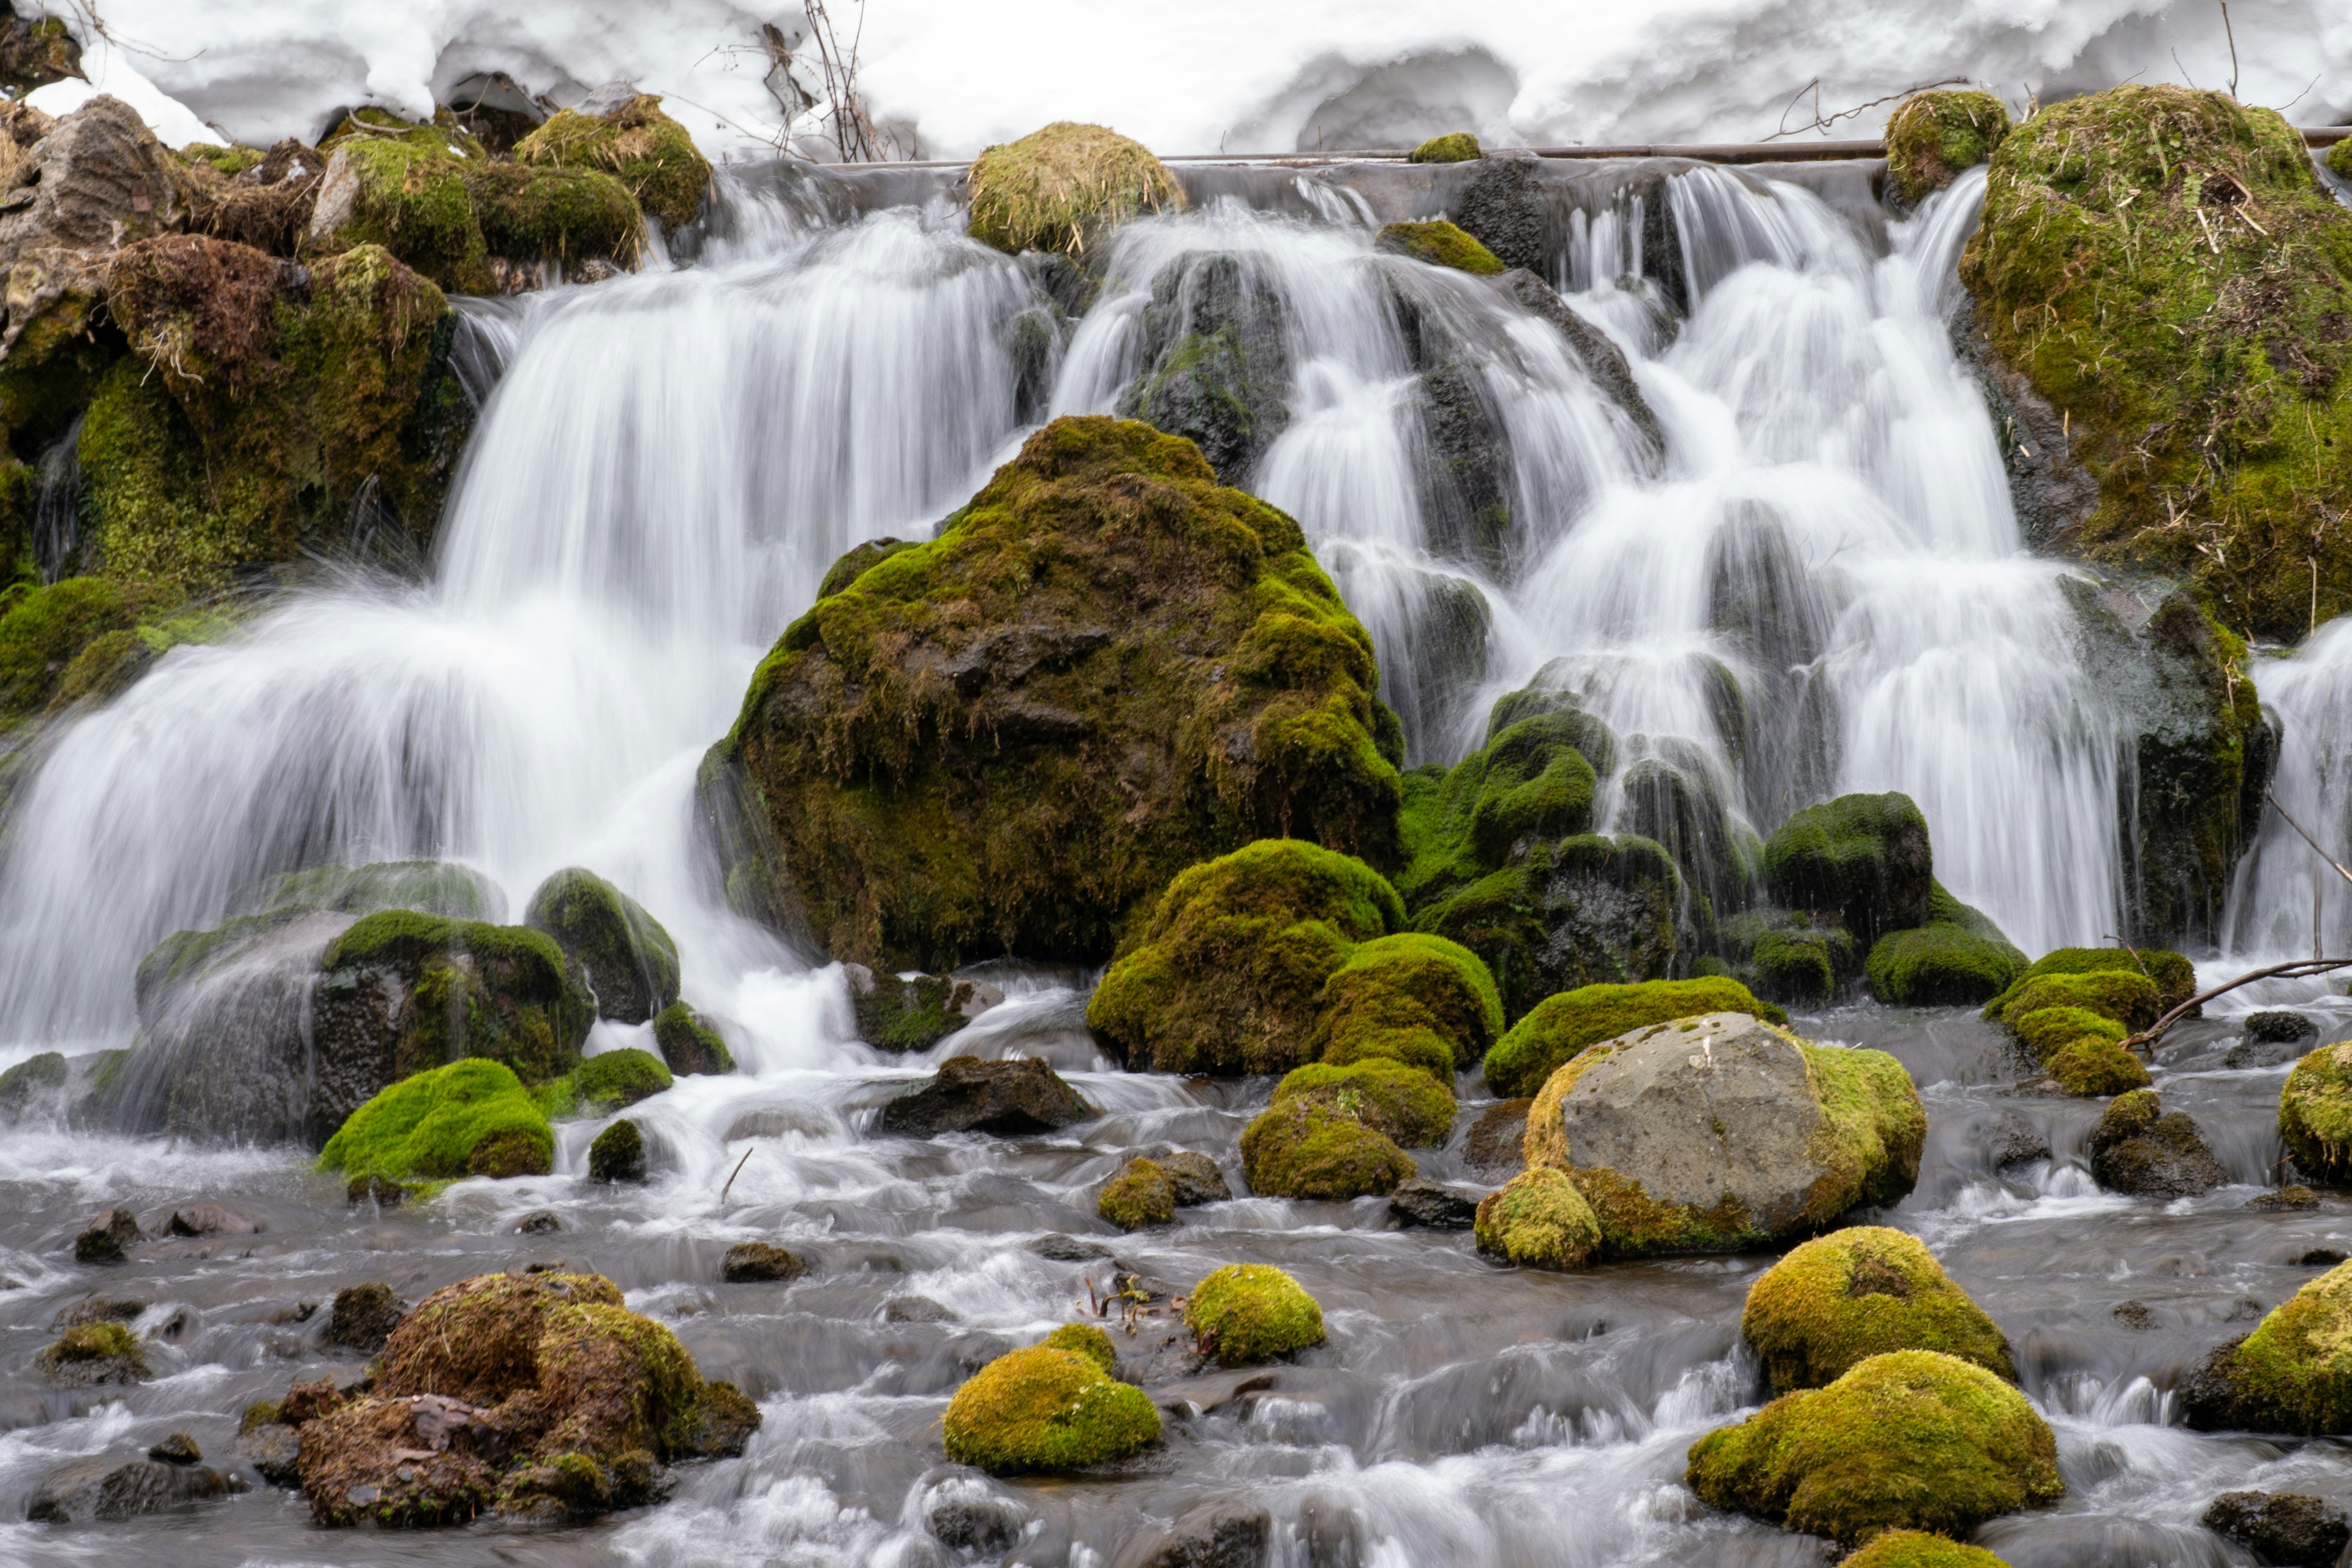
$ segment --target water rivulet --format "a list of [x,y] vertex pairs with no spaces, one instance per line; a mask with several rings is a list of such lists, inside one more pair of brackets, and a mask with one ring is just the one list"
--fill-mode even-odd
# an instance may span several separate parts
[[[1270,1086],[1117,1073],[1085,1032],[1081,974],[995,964],[1005,1000],[927,1054],[889,1058],[860,1043],[845,977],[730,912],[695,838],[695,771],[764,653],[853,543],[927,535],[1048,413],[1123,413],[1188,430],[1223,473],[1296,515],[1375,642],[1412,762],[1451,762],[1479,741],[1494,698],[1531,682],[1572,691],[1620,737],[1594,815],[1602,830],[1657,834],[1667,798],[1722,826],[1691,837],[1685,875],[1724,907],[1752,896],[1753,844],[1796,808],[1845,791],[1906,791],[1925,811],[1940,879],[2031,951],[2100,940],[2133,916],[2131,696],[2085,648],[2082,584],[2021,551],[1994,419],[1949,338],[1979,174],[1898,223],[1878,213],[1864,169],[1829,166],[1802,184],[1657,163],[1553,179],[1528,226],[1533,277],[1498,286],[1375,248],[1376,221],[1436,210],[1418,171],[1203,172],[1191,213],[1129,224],[1092,283],[982,248],[921,180],[722,185],[708,233],[682,237],[679,265],[476,311],[461,361],[485,400],[425,582],[351,577],[301,590],[223,645],[177,648],[122,696],[50,731],[0,840],[0,1052],[133,1048],[131,1082],[185,1044],[170,1016],[140,1017],[133,971],[162,938],[250,909],[267,878],[312,866],[434,858],[477,867],[517,914],[549,871],[589,865],[643,901],[677,940],[686,1000],[723,1024],[741,1072],[688,1079],[638,1106],[653,1180],[615,1188],[585,1180],[597,1118],[559,1123],[554,1174],[457,1184],[428,1205],[355,1207],[288,1137],[310,1103],[291,1081],[257,1142],[223,1145],[162,1104],[93,1128],[34,1115],[0,1138],[0,1558],[60,1562],[149,1550],[183,1563],[1109,1563],[1196,1503],[1264,1509],[1280,1564],[1825,1562],[1822,1543],[1705,1510],[1680,1484],[1687,1445],[1764,1396],[1736,1326],[1757,1258],[1668,1260],[1561,1275],[1497,1268],[1456,1232],[1396,1229],[1385,1205],[1237,1198],[1180,1211],[1179,1227],[1120,1236],[1095,1216],[1094,1193],[1133,1152],[1205,1151],[1238,1183],[1237,1138]],[[2066,1503],[1990,1523],[1979,1537],[2014,1564],[2239,1562],[2194,1521],[2221,1489],[2349,1490],[2333,1450],[2185,1432],[2170,1392],[2194,1359],[2293,1291],[2345,1228],[2338,1209],[2241,1214],[2277,1158],[2277,1069],[2222,1070],[2223,1022],[2178,1034],[2158,1067],[2167,1103],[2199,1118],[2233,1184],[2168,1205],[2101,1193],[2087,1175],[2091,1105],[2005,1096],[2024,1068],[1973,1014],[1852,1005],[1795,1021],[1806,1035],[1895,1050],[1920,1085],[1931,1124],[1918,1189],[1883,1218],[1919,1234],[2010,1337],[2022,1384],[2057,1428]],[[76,1531],[21,1522],[34,1488],[63,1462],[186,1433],[225,1457],[246,1404],[364,1361],[328,1342],[323,1300],[375,1279],[409,1302],[463,1275],[557,1259],[608,1275],[766,1414],[744,1457],[681,1468],[668,1501],[586,1528],[317,1537],[301,1506],[266,1488],[180,1516]],[[1233,1260],[1280,1263],[1323,1302],[1329,1343],[1270,1371],[1171,1388],[1168,1442],[1117,1476],[1064,1487],[999,1483],[947,1463],[937,1427],[949,1394],[989,1357],[1085,1311],[1125,1271],[1173,1294]],[[1047,1058],[1105,1114],[1051,1136],[880,1137],[878,1104],[950,1052]],[[349,916],[312,915],[218,975],[257,1059],[301,1064],[319,1001],[304,976]],[[31,1370],[54,1317],[93,1293],[133,1300],[158,1376],[127,1388],[61,1389]],[[204,1198],[234,1205],[263,1230],[160,1241],[109,1273],[71,1262],[72,1234],[112,1202],[149,1222]],[[2331,725],[2330,642],[2263,676],[2294,768]],[[720,1255],[754,1238],[786,1244],[814,1266],[792,1282],[719,1283]],[[1476,1180],[1462,1144],[1475,1102],[1424,1173]],[[2231,931],[2250,950],[2308,942],[2237,913]],[[652,1027],[602,1023],[589,1049],[651,1044]],[[2242,876],[2273,878],[2268,836]]]

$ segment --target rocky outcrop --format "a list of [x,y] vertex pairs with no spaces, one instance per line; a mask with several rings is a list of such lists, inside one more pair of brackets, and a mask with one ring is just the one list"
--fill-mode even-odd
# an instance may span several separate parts
[[154,1458],[110,1456],[75,1461],[49,1473],[26,1503],[26,1518],[32,1521],[65,1525],[131,1520],[247,1490],[247,1483],[236,1474],[196,1465],[165,1462]]
[[929,1082],[884,1105],[877,1128],[887,1135],[928,1138],[949,1132],[977,1131],[1013,1136],[1049,1132],[1099,1114],[1042,1061],[1031,1058],[985,1060],[969,1056],[950,1058]]
[[0,198],[0,273],[7,279],[7,325],[0,336],[0,351],[11,351],[32,322],[68,292],[91,288],[94,270],[110,253],[135,242],[173,230],[185,216],[184,192],[173,157],[162,147],[136,110],[119,100],[102,94],[51,123],[24,110],[11,116],[0,164],[8,190]]
[[910,978],[886,973],[878,973],[863,964],[848,963],[843,967],[861,1038],[879,1049],[895,1053],[924,1051],[966,1026],[982,1012],[1004,999],[1001,988],[983,983],[919,973]]
[[1251,258],[1212,251],[1163,268],[1153,279],[1150,298],[1141,315],[1140,375],[1120,396],[1118,413],[1194,442],[1215,472],[1228,484],[1246,484],[1266,449],[1288,424],[1291,370],[1284,331],[1284,304],[1273,280]]
[[598,1016],[624,1023],[644,1024],[678,1000],[679,963],[677,947],[665,928],[636,901],[597,874],[581,868],[570,868],[552,874],[532,893],[523,923],[551,937],[570,963],[577,966],[594,996]]
[[2102,1186],[2120,1193],[2171,1198],[2199,1195],[2230,1179],[2192,1119],[2179,1111],[2163,1112],[2158,1094],[2153,1089],[2140,1089],[2119,1096],[2109,1104],[2090,1137],[2091,1172]]

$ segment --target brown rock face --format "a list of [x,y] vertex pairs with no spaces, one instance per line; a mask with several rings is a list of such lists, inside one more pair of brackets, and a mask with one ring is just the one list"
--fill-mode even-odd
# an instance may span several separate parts
[[184,212],[170,159],[135,110],[110,96],[101,95],[56,122],[11,172],[9,191],[0,197],[0,278],[5,278],[7,327],[0,335],[0,350],[13,346],[17,334],[45,306],[72,287],[88,283],[90,265],[121,247],[176,226]]

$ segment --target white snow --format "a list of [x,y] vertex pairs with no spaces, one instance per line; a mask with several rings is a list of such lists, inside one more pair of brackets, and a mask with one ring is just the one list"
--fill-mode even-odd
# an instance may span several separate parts
[[[1966,79],[2023,106],[2131,79],[2223,87],[2231,72],[2220,7],[2210,0],[1489,0],[1473,5],[1377,0],[831,0],[845,35],[863,22],[862,79],[869,104],[909,153],[954,158],[1062,117],[1105,121],[1167,153],[1408,144],[1433,132],[1469,127],[1491,145],[1754,140],[1792,123],[1831,113],[1945,78]],[[498,69],[562,103],[619,80],[659,93],[713,157],[765,156],[786,134],[759,27],[772,21],[789,40],[808,32],[797,6],[763,0],[97,0],[123,82],[162,89],[139,105],[171,141],[189,133],[177,108],[245,142],[320,135],[334,110],[368,101],[420,116],[471,73]],[[2352,6],[2344,0],[2234,0],[2240,96],[2314,125],[2352,117]],[[1838,124],[1832,135],[1872,135],[1881,127],[1892,100]],[[87,37],[78,0],[50,0]],[[797,79],[820,87],[804,45]]]
[[81,63],[85,79],[68,79],[41,88],[27,95],[26,101],[51,116],[68,113],[101,93],[113,96],[138,112],[163,143],[175,148],[195,143],[221,144],[225,140],[190,109],[158,88],[130,58],[101,36],[86,41]]

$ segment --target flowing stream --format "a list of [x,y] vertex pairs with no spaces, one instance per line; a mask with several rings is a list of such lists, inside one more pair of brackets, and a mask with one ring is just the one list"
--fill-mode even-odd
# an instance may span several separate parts
[[[841,977],[730,915],[698,877],[688,826],[695,764],[732,720],[753,666],[850,544],[929,533],[1045,413],[1114,411],[1145,368],[1148,311],[1215,260],[1260,304],[1286,372],[1283,415],[1247,479],[1299,519],[1375,639],[1416,761],[1449,762],[1480,740],[1492,699],[1532,679],[1574,688],[1622,738],[1602,826],[1637,831],[1646,798],[1623,775],[1654,760],[1752,840],[1802,805],[1849,790],[1906,790],[1928,816],[1939,879],[2032,953],[2116,930],[2119,721],[2076,664],[2058,564],[2023,554],[1984,402],[1947,339],[1980,174],[1901,223],[1877,214],[1859,167],[1764,173],[1626,163],[1618,187],[1580,195],[1544,268],[1577,311],[1616,341],[1658,425],[1654,442],[1549,323],[1489,283],[1374,251],[1376,220],[1436,210],[1398,171],[1196,171],[1195,211],[1124,230],[1099,299],[1066,321],[1039,272],[977,246],[924,179],[724,179],[709,227],[640,276],[468,309],[466,356],[485,401],[425,584],[355,577],[304,590],[226,644],[177,648],[126,694],[52,735],[0,841],[0,1062],[129,1043],[133,966],[168,931],[215,923],[246,883],[300,866],[436,855],[478,866],[517,908],[550,869],[584,863],[639,897],[678,939],[688,1000],[723,1020],[743,1072],[689,1079],[635,1109],[657,1151],[652,1184],[615,1190],[583,1178],[593,1121],[562,1125],[555,1175],[461,1184],[421,1209],[351,1208],[300,1149],[221,1148],[18,1124],[0,1152],[0,1562],[92,1563],[142,1552],[176,1563],[1064,1564],[1111,1568],[1139,1531],[1210,1499],[1265,1508],[1281,1568],[1829,1563],[1826,1544],[1703,1509],[1679,1484],[1688,1443],[1761,1400],[1737,1319],[1762,1258],[1700,1258],[1549,1274],[1494,1268],[1458,1233],[1396,1229],[1382,1200],[1314,1205],[1242,1196],[1129,1237],[1094,1216],[1094,1191],[1132,1152],[1197,1148],[1238,1176],[1237,1137],[1271,1087],[1118,1073],[1087,1037],[1077,975],[999,964],[1008,1000],[924,1058],[888,1058],[858,1043]],[[2096,1104],[2007,1096],[2024,1066],[1973,1012],[1856,1005],[1797,1020],[1808,1035],[1894,1050],[1921,1085],[1932,1128],[1917,1190],[1884,1219],[1920,1234],[2011,1337],[2026,1389],[2057,1429],[2068,1501],[1986,1526],[1978,1538],[2016,1565],[2251,1563],[2194,1521],[2214,1492],[2246,1486],[2352,1497],[2339,1447],[2189,1434],[2168,1392],[2187,1368],[2352,1245],[2347,1209],[2242,1214],[2276,1159],[2277,1068],[2223,1069],[2228,1016],[2179,1031],[2158,1068],[2168,1105],[2196,1115],[2237,1184],[2169,1205],[2101,1193],[2083,1152]],[[226,1460],[241,1408],[299,1378],[357,1371],[298,1307],[375,1279],[410,1300],[466,1274],[556,1259],[604,1273],[761,1404],[766,1421],[743,1458],[684,1468],[668,1503],[577,1529],[322,1535],[297,1496],[266,1488],[188,1513],[73,1531],[21,1523],[31,1489],[61,1461],[186,1432]],[[1161,1451],[1114,1481],[999,1483],[944,1462],[936,1431],[946,1397],[985,1360],[1074,1316],[1124,1267],[1182,1289],[1235,1260],[1280,1263],[1322,1300],[1331,1342],[1262,1378],[1201,1379]],[[1054,1138],[871,1137],[875,1108],[949,1053],[1045,1057],[1105,1113]],[[2343,828],[2352,784],[2332,751],[2352,729],[2352,640],[2336,628],[2261,678],[2287,728],[2281,798]],[[1510,531],[1482,543],[1434,494],[1420,369],[1436,351],[1494,420]],[[56,1313],[96,1289],[139,1297],[162,1375],[129,1390],[58,1390],[30,1370]],[[101,1279],[70,1262],[70,1237],[108,1203],[161,1215],[210,1197],[267,1223],[260,1236],[169,1243]],[[2271,826],[2240,876],[2231,941],[2251,952],[2309,947],[2308,868]],[[723,1250],[776,1239],[817,1265],[791,1286],[715,1284]],[[1664,202],[1678,265],[1664,266],[1643,204]],[[2352,888],[2322,889],[2331,931],[2352,935]],[[1475,1182],[1458,1135],[1423,1171]],[[590,1048],[649,1043],[649,1030],[600,1023]],[[517,1235],[535,1208],[563,1228]]]

